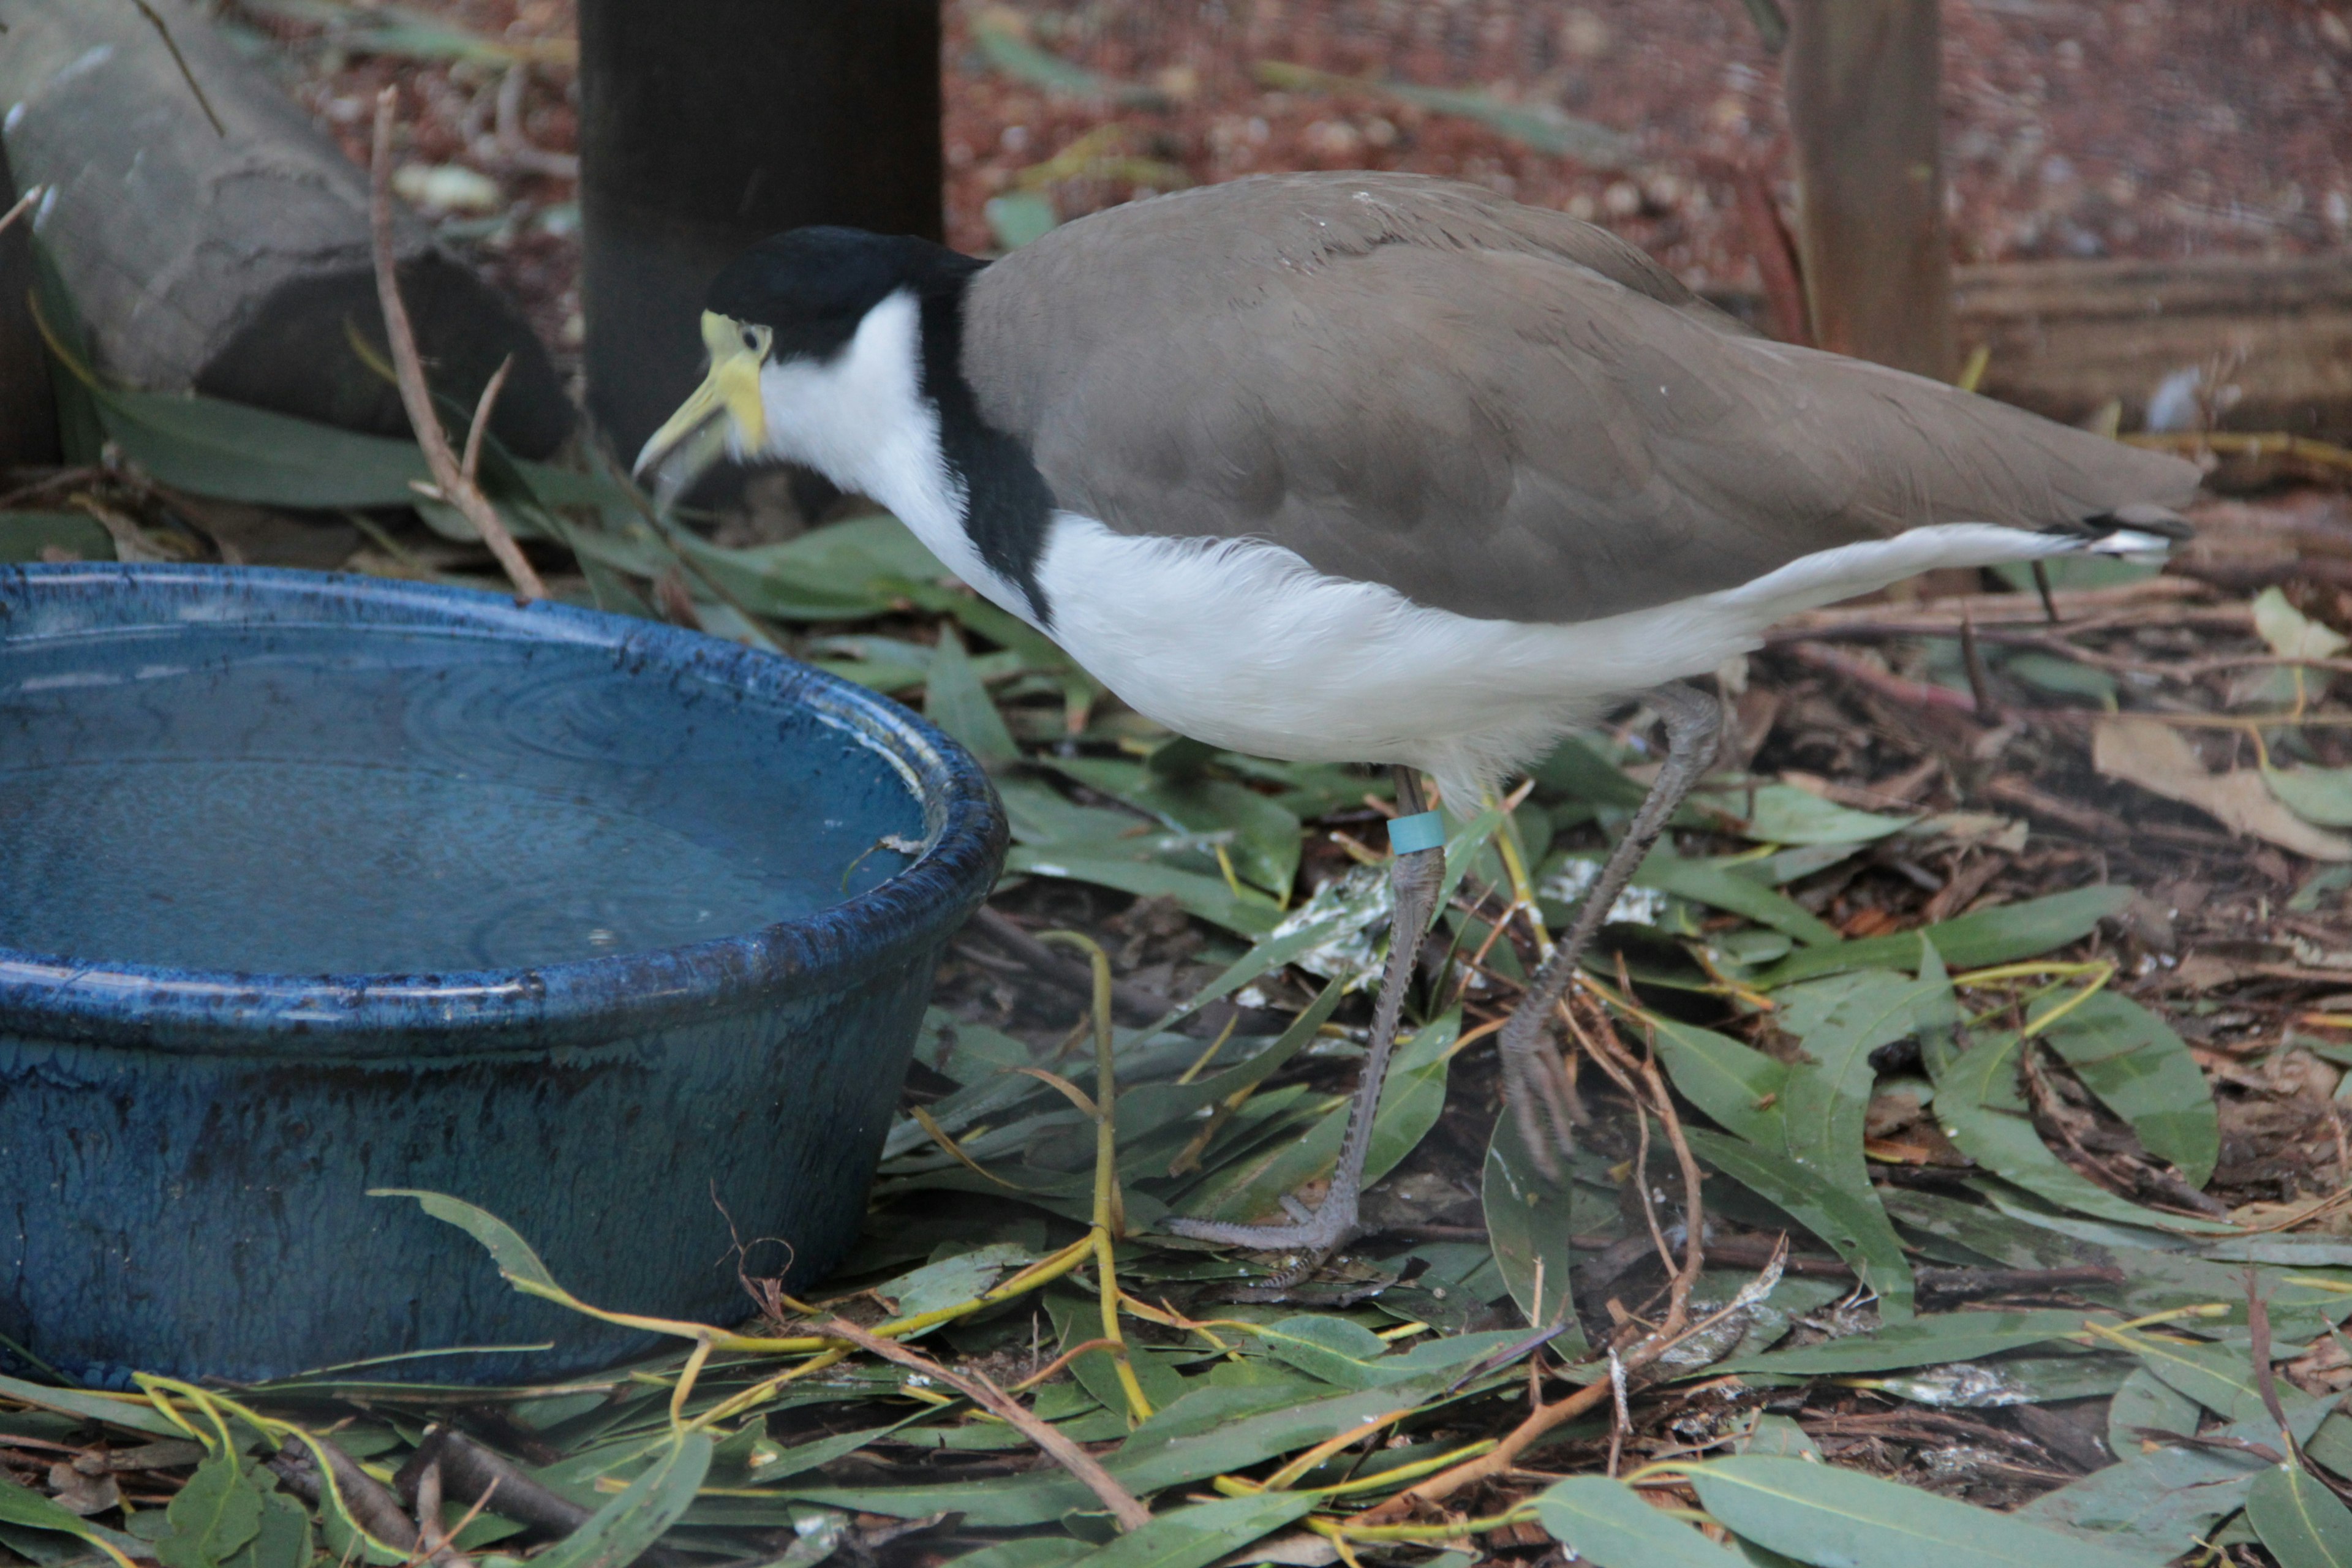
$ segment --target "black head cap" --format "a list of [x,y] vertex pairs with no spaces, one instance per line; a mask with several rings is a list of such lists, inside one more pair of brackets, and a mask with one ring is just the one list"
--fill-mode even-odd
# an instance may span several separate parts
[[920,300],[956,292],[984,264],[915,237],[890,237],[846,227],[812,226],[787,231],[761,242],[728,266],[710,287],[708,309],[723,316],[772,329],[775,358],[832,358],[847,342],[871,308],[901,289],[912,290]]

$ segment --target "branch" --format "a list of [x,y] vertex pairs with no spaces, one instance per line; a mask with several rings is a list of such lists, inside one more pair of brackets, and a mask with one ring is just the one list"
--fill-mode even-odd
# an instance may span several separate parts
[[985,1409],[1013,1426],[1099,1497],[1126,1531],[1150,1522],[1150,1511],[1086,1451],[978,1373],[952,1373],[924,1355],[837,1318],[824,1325],[820,1331],[847,1341],[873,1353],[948,1384]]
[[390,185],[391,140],[397,89],[387,87],[377,97],[371,172],[370,217],[378,295],[403,403],[440,496],[467,518],[504,570],[521,601],[548,598],[544,584],[488,500],[453,453],[427,386],[410,320],[395,279]]
[[201,86],[197,81],[163,19],[146,0],[131,0],[160,37],[187,86],[218,137],[226,140],[227,132]]

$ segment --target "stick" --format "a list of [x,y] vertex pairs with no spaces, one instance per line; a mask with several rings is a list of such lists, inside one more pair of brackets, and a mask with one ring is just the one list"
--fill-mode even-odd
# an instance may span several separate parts
[[26,213],[43,194],[43,187],[37,184],[26,190],[5,214],[0,214],[0,233],[4,233],[21,216]]
[[163,19],[146,0],[131,0],[157,32],[183,78],[217,136],[225,140],[227,135],[225,126],[192,72]]
[[490,416],[514,363],[513,355],[509,353],[483,387],[468,433],[459,470],[471,482],[477,476],[482,442]]
[[873,1353],[949,1384],[985,1409],[1007,1422],[1082,1482],[1104,1502],[1125,1531],[1136,1529],[1150,1521],[1150,1511],[1085,1450],[1007,1394],[981,1373],[959,1373],[907,1347],[879,1338],[837,1317],[824,1325],[821,1331],[847,1341]]
[[425,376],[412,326],[395,279],[390,184],[391,139],[397,89],[387,87],[377,97],[371,171],[370,218],[378,295],[403,403],[439,494],[471,521],[514,585],[519,601],[542,600],[549,596],[543,582],[523,554],[490,501],[458,464],[435,407]]

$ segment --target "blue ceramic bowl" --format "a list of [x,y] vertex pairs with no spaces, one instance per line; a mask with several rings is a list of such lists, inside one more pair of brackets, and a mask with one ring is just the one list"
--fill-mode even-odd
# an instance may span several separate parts
[[512,1224],[578,1296],[607,1309],[726,1322],[747,1315],[732,1241],[756,1242],[750,1270],[809,1281],[851,1244],[940,948],[992,885],[1006,832],[992,789],[968,754],[890,701],[794,662],[643,621],[378,579],[264,570],[68,565],[0,569],[0,1335],[57,1372],[117,1385],[133,1370],[254,1380],[406,1352],[552,1342],[552,1349],[410,1358],[369,1374],[463,1382],[538,1379],[607,1364],[651,1342],[512,1292],[472,1239],[373,1188],[430,1188],[483,1206]]

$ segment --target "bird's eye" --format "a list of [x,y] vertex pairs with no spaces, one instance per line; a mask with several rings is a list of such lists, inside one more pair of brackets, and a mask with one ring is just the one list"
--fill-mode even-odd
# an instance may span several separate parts
[[741,340],[745,348],[757,353],[761,347],[757,332],[752,329],[746,327],[741,333]]

